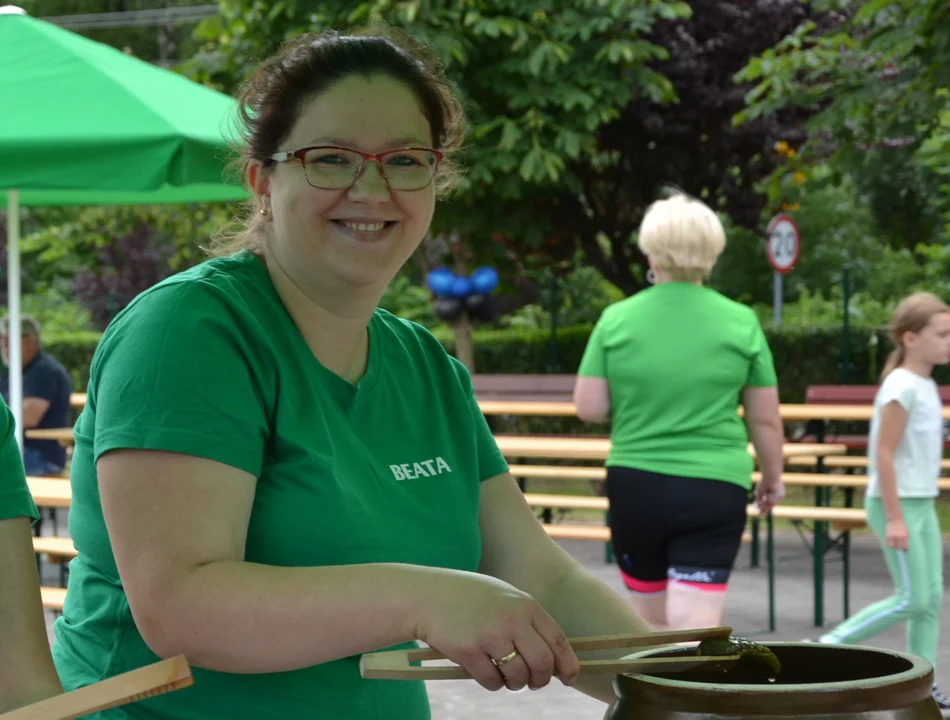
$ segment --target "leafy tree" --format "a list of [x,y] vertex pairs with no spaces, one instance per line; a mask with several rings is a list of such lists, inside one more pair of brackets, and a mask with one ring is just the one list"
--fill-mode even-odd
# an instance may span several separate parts
[[173,273],[202,261],[206,256],[200,246],[206,245],[211,233],[225,222],[227,206],[210,204],[201,206],[149,206],[49,209],[38,212],[45,222],[43,229],[28,235],[22,241],[24,275],[30,277],[30,285],[26,290],[48,292],[54,288],[62,289],[64,279],[68,279],[76,300],[90,312],[96,325],[101,329],[138,294]]
[[[578,197],[559,197],[558,239],[567,254],[576,241],[584,250],[588,261],[628,294],[642,286],[646,263],[631,241],[647,206],[659,197],[660,187],[669,183],[697,196],[728,217],[733,226],[753,229],[758,246],[754,256],[760,263],[748,269],[756,275],[768,274],[761,250],[763,199],[755,188],[758,180],[768,175],[782,158],[771,150],[777,140],[804,137],[798,127],[809,111],[777,112],[735,128],[731,118],[745,107],[745,87],[735,84],[733,76],[753,54],[771,46],[806,17],[823,18],[795,0],[764,0],[739,3],[693,1],[691,18],[659,22],[648,37],[667,51],[668,57],[650,64],[673,85],[676,100],[669,102],[641,96],[624,108],[620,118],[600,130],[597,143],[604,153],[617,160],[602,167],[577,168],[583,191]],[[597,208],[596,223],[589,222],[589,207]]]
[[774,47],[757,56],[737,75],[741,81],[755,83],[749,106],[735,118],[740,125],[792,107],[812,111],[805,142],[797,143],[785,166],[773,174],[768,184],[771,205],[798,201],[806,190],[794,177],[818,168],[821,177],[827,167],[835,168],[825,181],[836,182],[848,174],[869,202],[882,234],[896,247],[914,248],[918,243],[938,239],[941,221],[934,207],[946,161],[934,163],[934,149],[950,145],[950,132],[945,118],[950,108],[950,96],[947,91],[950,61],[950,5],[941,0],[810,0],[808,5],[835,17],[835,24],[822,26],[805,21]]
[[219,17],[206,20],[198,30],[206,45],[187,67],[195,77],[230,92],[249,74],[257,59],[275,50],[282,40],[307,30],[354,29],[379,20],[430,43],[461,92],[471,119],[471,136],[462,160],[468,172],[456,197],[440,206],[433,227],[438,235],[460,237],[469,255],[488,261],[518,261],[569,270],[579,247],[587,261],[628,294],[642,285],[642,261],[630,241],[646,207],[670,181],[752,224],[758,224],[761,200],[756,198],[753,180],[772,169],[776,161],[767,151],[774,139],[794,133],[781,114],[735,130],[729,121],[743,106],[743,90],[731,80],[752,54],[770,46],[810,14],[795,0],[751,0],[739,4],[697,0],[691,4],[670,0],[556,3],[546,0],[453,1],[379,0],[321,2],[319,8],[291,0],[273,6],[260,0],[221,0]]

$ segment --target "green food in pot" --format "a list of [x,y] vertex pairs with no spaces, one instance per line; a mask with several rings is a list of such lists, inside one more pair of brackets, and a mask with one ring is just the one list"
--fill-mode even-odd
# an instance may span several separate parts
[[748,677],[754,674],[759,677],[773,682],[778,677],[781,670],[780,662],[774,653],[765,646],[740,637],[731,637],[727,638],[714,638],[703,640],[697,648],[697,656],[728,656],[739,655],[739,660],[722,666],[722,674],[734,678],[741,677]]

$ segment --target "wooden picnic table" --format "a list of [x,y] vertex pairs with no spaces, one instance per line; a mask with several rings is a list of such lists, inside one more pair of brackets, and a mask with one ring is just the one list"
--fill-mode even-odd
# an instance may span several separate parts
[[[539,458],[605,461],[611,446],[610,438],[507,435],[497,435],[495,439],[501,451],[508,458]],[[830,537],[828,522],[816,516],[812,523],[813,540],[811,550],[813,561],[815,596],[815,623],[817,627],[823,625],[824,609],[824,570],[825,556],[828,549],[837,545]],[[847,445],[835,443],[785,443],[782,448],[785,459],[803,455],[815,457],[819,465],[825,456],[846,455]],[[815,486],[815,507],[828,507],[830,500],[830,487]],[[753,535],[758,536],[758,518],[753,518]],[[749,454],[755,455],[754,448],[749,444]],[[846,594],[845,605],[849,601]],[[854,493],[852,488],[847,493]]]
[[[874,408],[869,405],[781,404],[779,413],[785,422],[803,422],[811,420],[868,422],[872,419]],[[511,415],[573,417],[576,413],[574,402],[545,401],[481,400],[478,404],[485,415]],[[943,409],[943,418],[950,421],[950,407]],[[744,413],[741,405],[738,409],[739,416]]]
[[[606,460],[611,444],[609,438],[506,435],[498,435],[495,440],[506,457],[538,457],[586,460]],[[845,445],[830,443],[785,443],[783,451],[785,458],[800,456],[813,456],[820,458],[832,455],[843,455],[848,451]],[[65,444],[72,443],[74,437],[72,428],[26,430],[26,437],[33,439],[53,439]]]
[[[787,422],[802,422],[811,420],[864,422],[873,419],[873,405],[828,405],[813,403],[805,404],[781,404],[780,409],[781,418]],[[573,417],[577,414],[574,402],[537,400],[479,400],[479,407],[485,415],[503,415]],[[72,393],[71,404],[77,407],[85,406],[86,393]],[[37,438],[60,439],[60,435],[36,435]],[[943,410],[944,420],[950,420],[950,406]],[[59,433],[59,430],[29,431],[28,432],[48,432]],[[739,416],[744,413],[741,405],[738,409]]]
[[[607,458],[612,442],[607,438],[510,435],[497,435],[495,439],[499,448],[506,457],[525,457],[559,459],[594,460],[602,461]],[[848,451],[844,444],[826,443],[817,444],[805,443],[784,443],[783,454],[785,458],[804,455],[819,457],[844,454]],[[750,443],[749,450],[754,456],[754,450]]]
[[[809,403],[807,404],[781,404],[780,409],[783,420],[790,422],[813,420],[844,421],[870,421],[873,414],[873,405],[828,405]],[[572,417],[576,415],[575,403],[568,401],[530,400],[479,400],[479,406],[485,415],[511,415]],[[85,406],[87,393],[72,393],[71,404],[76,407]],[[944,418],[950,420],[950,407],[944,410]],[[742,415],[742,406],[737,411]]]

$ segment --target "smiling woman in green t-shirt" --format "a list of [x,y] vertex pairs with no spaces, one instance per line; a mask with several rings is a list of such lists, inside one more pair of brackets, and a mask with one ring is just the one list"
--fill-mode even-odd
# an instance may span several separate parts
[[541,687],[555,675],[605,702],[614,696],[609,676],[577,677],[580,666],[565,637],[647,631],[647,627],[617,594],[589,575],[544,532],[509,473],[473,396],[470,375],[425,329],[376,308],[383,291],[428,232],[439,187],[451,180],[449,156],[463,138],[461,109],[436,61],[381,37],[327,35],[298,37],[257,70],[240,98],[246,169],[254,207],[250,227],[213,258],[144,292],[111,322],[92,362],[86,405],[75,429],[70,527],[79,556],[72,563],[64,612],[56,625],[55,660],[67,689],[83,686],[170,655],[185,654],[195,669],[195,686],[104,713],[100,717],[142,720],[383,719],[420,720],[430,717],[424,682],[362,679],[360,654],[422,640],[463,666],[487,689]]
[[[655,627],[679,628],[719,626],[729,577],[744,531],[753,460],[747,450],[750,433],[763,469],[756,496],[761,510],[768,510],[784,493],[781,482],[783,429],[778,410],[777,380],[769,347],[753,311],[702,285],[725,246],[725,233],[715,213],[699,201],[681,194],[652,204],[640,228],[639,245],[649,259],[654,286],[605,309],[593,332],[579,368],[575,399],[581,420],[611,421],[611,450],[606,464],[612,540],[620,568],[635,608]],[[742,402],[749,431],[736,411]]]
[[0,398],[0,714],[61,693],[62,688],[51,659],[42,606],[36,562],[32,544],[31,522],[40,518],[26,483],[21,455],[14,434],[14,418],[8,406]]

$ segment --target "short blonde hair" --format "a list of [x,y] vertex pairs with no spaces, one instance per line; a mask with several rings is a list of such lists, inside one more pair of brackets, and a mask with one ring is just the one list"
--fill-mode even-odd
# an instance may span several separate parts
[[726,244],[725,231],[717,215],[703,202],[678,192],[669,198],[654,202],[648,209],[640,227],[638,242],[639,247],[671,281],[696,282],[703,280],[713,268]]

